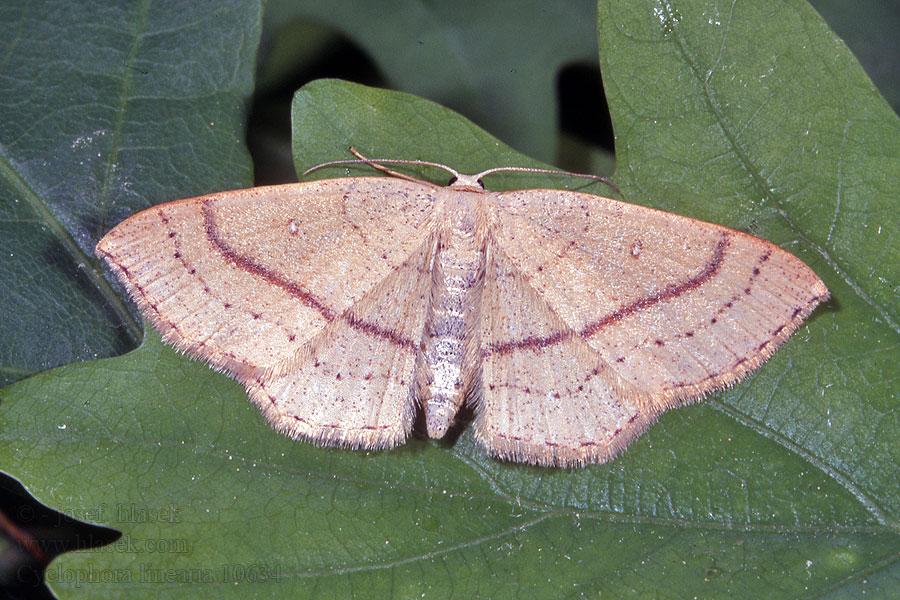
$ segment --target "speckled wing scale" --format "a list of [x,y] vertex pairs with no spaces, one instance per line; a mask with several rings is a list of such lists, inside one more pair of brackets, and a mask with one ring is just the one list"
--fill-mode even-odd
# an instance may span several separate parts
[[387,448],[401,443],[411,431],[417,410],[423,410],[427,434],[442,438],[467,397],[475,403],[475,435],[495,456],[534,464],[567,466],[608,461],[651,424],[659,413],[729,385],[762,364],[828,293],[820,279],[795,256],[763,240],[716,225],[583,193],[549,190],[485,193],[472,177],[462,177],[450,188],[393,178],[367,177],[319,181],[222,193],[155,206],[130,218],[111,231],[96,247],[166,341],[240,380],[276,430],[319,443],[357,448]]

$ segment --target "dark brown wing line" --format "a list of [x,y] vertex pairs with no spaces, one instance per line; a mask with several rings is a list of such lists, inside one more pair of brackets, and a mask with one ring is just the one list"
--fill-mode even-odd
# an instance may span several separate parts
[[483,350],[482,355],[498,354],[503,355],[522,349],[539,349],[577,337],[587,339],[609,325],[617,322],[631,315],[682,295],[703,285],[717,275],[724,259],[726,249],[729,244],[729,233],[722,232],[712,256],[705,266],[694,276],[682,282],[670,284],[656,293],[638,299],[587,325],[578,332],[570,330],[557,332],[548,336],[532,336],[524,339],[490,344]]
[[284,290],[304,304],[319,312],[326,321],[330,322],[338,318],[344,318],[350,327],[371,336],[383,338],[398,346],[414,351],[417,346],[412,340],[401,335],[393,329],[381,327],[348,314],[340,315],[301,286],[258,263],[248,256],[237,252],[226,243],[219,235],[211,205],[213,199],[206,199],[202,205],[206,237],[225,259],[242,270],[258,277]]

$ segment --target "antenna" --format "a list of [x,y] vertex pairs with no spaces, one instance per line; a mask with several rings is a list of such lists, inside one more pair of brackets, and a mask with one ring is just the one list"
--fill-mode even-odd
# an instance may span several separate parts
[[589,179],[599,181],[611,187],[617,194],[621,195],[619,188],[605,177],[589,174],[574,173],[562,170],[525,167],[496,167],[488,169],[472,176],[463,176],[455,170],[443,164],[424,160],[384,159],[370,159],[364,156],[351,146],[348,151],[359,158],[325,162],[314,166],[303,172],[304,176],[318,169],[330,166],[354,164],[366,164],[380,171],[402,179],[437,187],[433,182],[416,178],[399,172],[384,166],[384,164],[402,164],[428,166],[445,170],[453,176],[454,180],[465,179],[471,179],[480,183],[483,177],[494,173],[506,171],[553,174]]

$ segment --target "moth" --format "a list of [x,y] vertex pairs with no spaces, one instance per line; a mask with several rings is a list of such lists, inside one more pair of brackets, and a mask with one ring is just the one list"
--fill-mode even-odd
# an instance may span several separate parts
[[381,163],[402,162],[440,166],[454,175],[448,187],[408,177],[352,177],[217,193],[155,206],[126,219],[99,242],[97,250],[165,341],[239,380],[275,430],[319,444],[378,449],[394,447],[410,436],[418,410],[423,412],[427,436],[443,438],[464,402],[473,408],[474,437],[498,458],[550,466],[570,466],[609,461],[653,423],[660,413],[735,383],[762,364],[829,293],[823,282],[801,260],[772,243],[726,227],[586,193],[549,189],[489,192],[480,181],[497,168],[470,177],[427,161],[363,161],[398,176]]

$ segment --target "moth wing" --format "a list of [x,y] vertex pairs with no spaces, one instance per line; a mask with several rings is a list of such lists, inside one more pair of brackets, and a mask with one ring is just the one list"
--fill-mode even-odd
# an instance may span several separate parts
[[[767,241],[717,225],[587,194],[550,189],[495,193],[491,244],[496,284],[487,279],[483,320],[483,394],[479,407],[480,438],[497,454],[544,464],[567,464],[605,461],[650,424],[658,413],[733,383],[761,364],[829,293],[822,282],[801,260]],[[512,415],[502,429],[490,432],[487,424],[498,424],[505,414]],[[520,394],[507,393],[497,406],[499,389],[518,389]],[[495,433],[521,440],[510,446]],[[579,435],[562,435],[553,431],[580,431]],[[534,432],[535,416],[545,424]],[[508,312],[504,322],[490,316]],[[535,389],[548,396],[539,402]]]
[[576,336],[585,341],[625,381],[649,395],[656,410],[731,384],[761,364],[794,331],[815,306],[828,297],[828,291],[816,274],[795,256],[768,241],[721,226],[665,212],[577,192],[550,190],[498,193],[495,236],[497,244],[533,290]]
[[134,215],[109,232],[97,245],[97,253],[103,257],[166,341],[243,381],[251,379],[290,357],[384,281],[420,249],[433,228],[434,200],[429,187],[411,182],[383,178],[348,178],[225,192],[159,205]]

